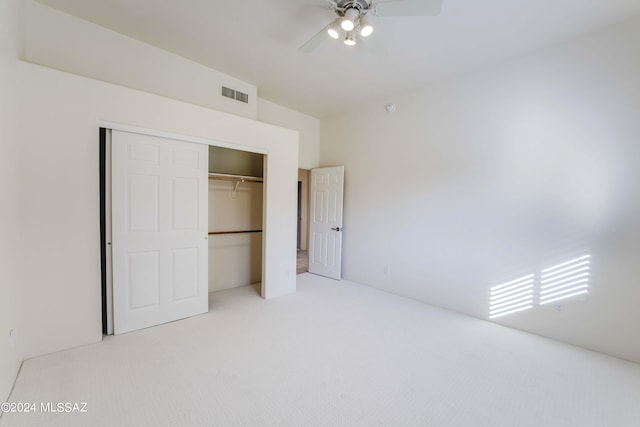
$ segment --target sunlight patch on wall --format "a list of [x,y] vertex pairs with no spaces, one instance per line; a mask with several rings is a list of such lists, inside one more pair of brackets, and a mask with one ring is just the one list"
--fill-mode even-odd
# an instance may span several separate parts
[[542,305],[589,293],[589,284],[591,264],[590,254],[586,254],[543,269],[538,273],[533,273],[511,281],[490,288],[489,318],[492,319],[529,309],[534,306],[534,295],[537,296],[537,305]]
[[540,290],[540,304],[542,305],[575,296],[587,293],[589,284],[590,255],[585,255],[574,259],[542,270]]
[[495,286],[491,288],[490,305],[490,319],[525,310],[533,307],[533,298],[534,276],[535,275],[531,274],[515,280]]

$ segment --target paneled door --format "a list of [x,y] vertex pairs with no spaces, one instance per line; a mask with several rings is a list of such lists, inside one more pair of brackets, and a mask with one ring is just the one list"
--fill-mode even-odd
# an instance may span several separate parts
[[342,225],[343,215],[344,166],[312,169],[310,183],[310,230],[309,253],[309,272],[338,280],[341,280]]
[[208,312],[208,215],[208,145],[199,144],[152,136],[112,130],[112,233],[114,333],[118,334],[140,329]]

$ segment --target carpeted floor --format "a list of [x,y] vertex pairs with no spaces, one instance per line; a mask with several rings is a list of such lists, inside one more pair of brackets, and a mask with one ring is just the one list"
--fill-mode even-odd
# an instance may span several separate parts
[[[119,426],[425,426],[638,427],[640,423],[640,365],[634,364],[422,304],[346,281],[335,281],[308,274],[298,276],[298,293],[263,301],[252,286],[211,293],[209,314],[107,339],[99,343],[25,361],[10,400],[38,404],[36,413],[6,413],[0,420],[1,427],[42,426]],[[86,403],[86,413],[41,412],[42,403]]]

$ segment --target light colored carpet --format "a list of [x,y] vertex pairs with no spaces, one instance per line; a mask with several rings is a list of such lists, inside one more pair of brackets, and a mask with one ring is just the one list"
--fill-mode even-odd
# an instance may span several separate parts
[[87,413],[5,414],[0,420],[1,427],[40,426],[399,426],[564,426],[640,426],[640,365],[634,364],[456,314],[349,282],[324,279],[307,273],[298,277],[298,293],[266,301],[259,298],[252,286],[211,293],[209,314],[116,337],[107,337],[104,342],[25,361],[10,400],[17,402],[87,402]]

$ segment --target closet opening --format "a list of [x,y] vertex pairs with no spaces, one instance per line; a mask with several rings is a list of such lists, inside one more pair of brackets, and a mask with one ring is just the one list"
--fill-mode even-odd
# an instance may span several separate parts
[[265,155],[216,146],[209,146],[209,184],[208,188],[209,236],[208,266],[209,276],[209,293],[252,284],[258,294],[262,293],[262,269],[264,187],[263,189]]

